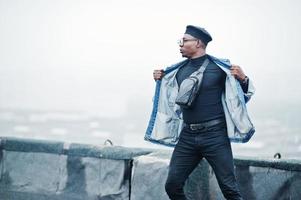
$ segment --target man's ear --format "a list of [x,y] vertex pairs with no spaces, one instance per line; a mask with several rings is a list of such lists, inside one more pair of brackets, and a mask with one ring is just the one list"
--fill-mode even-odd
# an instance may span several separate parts
[[205,47],[201,40],[197,40],[197,47],[200,48],[204,48]]
[[196,47],[199,48],[201,47],[201,42],[202,41],[198,40],[197,41]]
[[197,47],[199,48],[206,49],[206,45],[200,40],[197,40]]

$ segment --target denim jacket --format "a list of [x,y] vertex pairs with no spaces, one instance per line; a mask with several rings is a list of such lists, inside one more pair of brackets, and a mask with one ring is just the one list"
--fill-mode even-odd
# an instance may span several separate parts
[[[175,146],[178,141],[180,133],[184,125],[183,121],[182,112],[179,105],[175,103],[179,87],[176,80],[176,74],[179,68],[187,63],[188,59],[166,68],[164,77],[160,80],[156,81],[155,95],[153,101],[153,108],[149,122],[144,139],[151,142],[161,144],[168,146]],[[231,65],[229,59],[219,59],[209,55],[208,57],[222,69],[226,74],[225,89],[221,97],[226,120],[228,136],[231,142],[244,143],[249,141],[255,131],[254,125],[253,125],[247,112],[246,104],[254,93],[255,89],[250,78],[248,85],[248,91],[244,93],[240,85],[240,84],[230,72]]]

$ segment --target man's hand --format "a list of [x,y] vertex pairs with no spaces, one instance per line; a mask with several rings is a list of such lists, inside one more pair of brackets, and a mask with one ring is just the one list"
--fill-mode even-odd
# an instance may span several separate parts
[[231,74],[237,79],[241,82],[243,82],[246,78],[247,77],[244,73],[240,66],[236,65],[233,64],[230,69],[231,70]]
[[153,75],[154,80],[161,80],[162,78],[165,74],[164,75],[164,70],[162,69],[160,70],[154,70]]

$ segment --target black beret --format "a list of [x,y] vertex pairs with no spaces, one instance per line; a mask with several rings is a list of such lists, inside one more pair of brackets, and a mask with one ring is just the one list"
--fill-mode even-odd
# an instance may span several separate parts
[[212,41],[212,37],[211,36],[204,28],[191,25],[188,25],[186,28],[185,34],[188,34],[196,38],[201,40],[201,41],[207,45],[208,42]]

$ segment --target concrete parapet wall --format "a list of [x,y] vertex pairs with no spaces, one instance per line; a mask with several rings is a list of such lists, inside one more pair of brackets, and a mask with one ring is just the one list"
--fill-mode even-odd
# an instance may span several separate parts
[[[0,200],[41,200],[46,199],[63,200],[129,200],[168,200],[164,188],[171,151],[136,148],[129,148],[114,146],[97,146],[78,144],[69,144],[61,142],[56,142],[10,138],[2,137],[0,141]],[[235,166],[240,188],[245,199],[269,199],[274,200],[283,199],[301,199],[301,162],[297,160],[273,160],[246,158],[235,158]],[[206,161],[202,161],[186,182],[185,191],[189,199],[223,199],[213,172]]]
[[143,155],[151,152],[150,150],[118,147],[95,146],[76,144],[67,144],[60,142],[54,142],[34,140],[28,140],[12,138],[1,138],[0,165],[0,200],[20,200],[26,199],[30,200],[53,199],[71,200],[76,199],[95,200],[93,199],[118,200],[129,199],[130,193],[131,164],[132,160],[135,156]]

